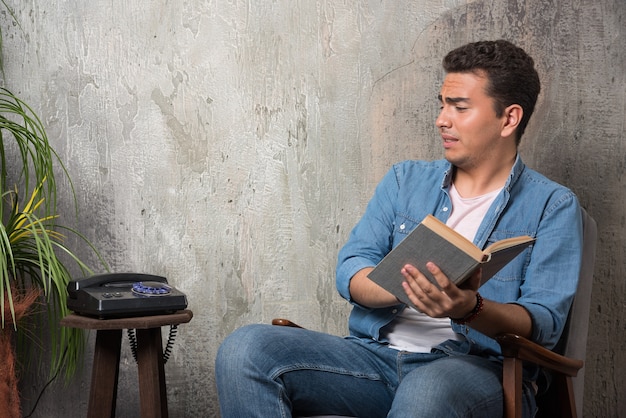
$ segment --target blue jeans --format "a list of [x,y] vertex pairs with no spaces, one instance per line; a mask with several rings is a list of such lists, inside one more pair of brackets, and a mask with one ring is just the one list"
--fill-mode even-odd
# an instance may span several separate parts
[[[363,418],[372,417],[410,417],[443,418],[460,417],[501,418],[503,413],[503,398],[501,386],[502,366],[500,362],[473,355],[437,353],[411,353],[398,351],[376,342],[334,336],[309,330],[269,325],[249,325],[237,330],[227,337],[220,347],[216,358],[216,380],[222,418],[262,418],[333,414]],[[531,417],[535,408],[534,397],[529,386],[525,384],[524,411],[525,417]]]

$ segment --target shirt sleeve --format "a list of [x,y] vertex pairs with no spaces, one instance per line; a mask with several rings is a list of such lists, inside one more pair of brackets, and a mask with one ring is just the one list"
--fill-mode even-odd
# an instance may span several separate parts
[[352,230],[348,240],[339,253],[336,274],[336,286],[341,296],[351,302],[355,303],[350,296],[349,287],[351,278],[361,269],[375,266],[391,250],[395,216],[395,210],[394,206],[399,190],[399,181],[395,165],[388,172],[377,186],[373,196],[367,205],[364,215]]
[[574,195],[570,193],[545,211],[537,233],[537,239],[532,253],[530,262],[520,289],[520,296],[516,303],[524,307],[530,314],[533,326],[532,340],[549,348],[554,347],[560,337],[569,313],[570,307],[577,288],[581,263],[582,249],[582,217],[580,207]]

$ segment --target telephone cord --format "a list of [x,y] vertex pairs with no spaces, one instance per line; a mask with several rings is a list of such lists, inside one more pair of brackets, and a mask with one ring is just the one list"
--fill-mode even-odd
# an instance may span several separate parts
[[[178,325],[170,325],[167,342],[163,354],[163,359],[165,365],[170,357],[173,346],[177,333]],[[128,329],[127,332],[131,353],[136,363],[137,361],[137,345],[136,331],[133,329]]]

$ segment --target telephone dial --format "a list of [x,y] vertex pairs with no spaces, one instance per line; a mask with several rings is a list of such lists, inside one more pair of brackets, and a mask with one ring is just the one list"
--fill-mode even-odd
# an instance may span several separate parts
[[70,282],[67,287],[68,293],[67,308],[78,314],[98,317],[103,319],[107,318],[154,315],[174,312],[187,308],[187,300],[186,295],[168,284],[165,277],[153,275],[136,273],[106,273],[92,276]]

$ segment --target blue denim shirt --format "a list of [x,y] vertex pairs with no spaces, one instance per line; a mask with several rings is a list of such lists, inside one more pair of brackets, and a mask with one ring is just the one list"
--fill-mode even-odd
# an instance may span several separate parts
[[[503,190],[498,194],[479,227],[473,242],[481,249],[495,241],[520,235],[536,237],[536,242],[505,267],[479,289],[484,298],[503,303],[515,303],[525,307],[532,319],[532,340],[548,348],[553,348],[562,332],[577,285],[582,254],[582,222],[580,206],[573,192],[525,166],[518,156]],[[359,305],[350,297],[349,283],[354,274],[364,268],[374,266],[412,230],[429,213],[445,222],[451,212],[451,202],[448,192],[454,168],[446,160],[430,161],[406,161],[394,165],[378,186],[362,218],[352,231],[348,241],[339,253],[336,278],[338,293],[353,304],[349,320],[350,335],[386,343],[380,337],[380,330],[394,319],[404,305],[375,309]],[[467,343],[459,344],[450,340],[437,347],[446,351],[460,351],[486,355],[501,355],[500,347],[495,340],[471,328],[452,323],[453,330],[466,336]]]

